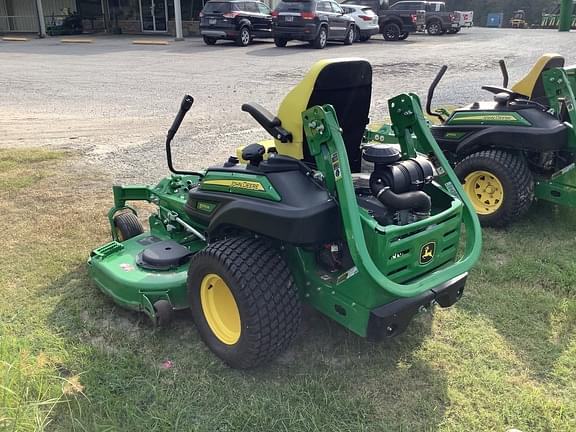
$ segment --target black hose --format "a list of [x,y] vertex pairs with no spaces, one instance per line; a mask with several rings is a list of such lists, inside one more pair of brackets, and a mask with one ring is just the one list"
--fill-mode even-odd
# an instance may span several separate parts
[[429,213],[431,209],[431,199],[424,191],[415,191],[398,194],[394,193],[390,188],[379,184],[374,184],[372,187],[372,192],[381,203],[390,208],[397,210],[405,210],[410,209],[418,213]]

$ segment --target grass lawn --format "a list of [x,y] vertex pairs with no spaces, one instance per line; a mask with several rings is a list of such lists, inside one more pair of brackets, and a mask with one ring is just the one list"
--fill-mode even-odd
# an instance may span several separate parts
[[[485,230],[483,258],[472,273],[463,299],[453,308],[418,317],[405,334],[389,342],[375,344],[363,340],[313,311],[307,311],[299,337],[289,351],[267,367],[247,372],[231,370],[219,362],[201,342],[187,313],[179,315],[172,330],[154,330],[143,316],[122,310],[100,293],[87,277],[85,263],[90,250],[108,239],[105,214],[112,201],[108,178],[74,169],[74,155],[37,150],[0,150],[0,294],[4,300],[0,305],[0,430],[114,431],[503,431],[514,427],[524,431],[576,431],[576,259],[576,211],[539,203],[527,218],[505,231]],[[173,368],[163,368],[163,361],[172,360]]]

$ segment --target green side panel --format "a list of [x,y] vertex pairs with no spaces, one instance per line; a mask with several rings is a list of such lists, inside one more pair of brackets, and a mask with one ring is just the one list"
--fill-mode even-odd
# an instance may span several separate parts
[[465,112],[456,112],[447,120],[446,124],[451,125],[463,125],[467,124],[482,125],[502,125],[525,126],[531,126],[531,123],[529,122],[519,114],[515,112],[501,112],[479,111],[467,111]]
[[207,191],[213,191],[230,193],[249,196],[274,201],[281,201],[281,197],[269,181],[266,176],[254,174],[216,171],[208,171],[200,184],[200,190]]
[[559,31],[570,31],[571,26],[572,22],[573,0],[561,0],[560,14],[559,21]]
[[564,206],[576,207],[576,165],[573,163],[557,173],[550,179],[540,179],[535,182],[535,194],[536,198]]
[[[167,299],[177,309],[188,308],[186,287],[188,264],[183,265],[175,269],[167,271],[154,271],[141,268],[136,263],[136,256],[151,243],[144,241],[152,234],[148,232],[120,243],[115,241],[106,244],[92,251],[88,264],[88,270],[91,277],[101,290],[119,304],[130,309],[147,312],[146,304],[162,299]],[[186,245],[191,251],[196,252],[204,247],[204,242],[196,241]],[[157,231],[154,235],[161,240],[170,240],[169,236],[160,236]]]
[[545,91],[552,109],[557,113],[561,111],[564,107],[569,115],[568,123],[570,126],[567,145],[568,149],[576,152],[576,133],[573,126],[576,125],[576,66],[563,68],[555,68],[543,72],[543,79]]

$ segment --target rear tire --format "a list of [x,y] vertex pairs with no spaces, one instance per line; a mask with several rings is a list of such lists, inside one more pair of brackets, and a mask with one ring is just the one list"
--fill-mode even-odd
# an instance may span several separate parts
[[203,40],[206,45],[215,45],[217,41],[217,39],[213,37],[205,36],[203,36]]
[[113,220],[116,233],[118,241],[122,242],[141,234],[145,231],[142,225],[135,214],[131,212],[125,212],[119,214],[115,216]]
[[399,38],[399,40],[406,40],[408,38],[409,34],[408,32],[402,32],[404,33],[400,33]]
[[[522,157],[499,150],[487,150],[469,155],[455,165],[455,171],[478,214],[479,219],[483,226],[498,227],[503,227],[524,215],[532,204],[534,197],[534,182],[532,174],[526,162]],[[501,193],[495,192],[501,188]]]
[[277,47],[285,47],[287,44],[288,40],[286,39],[278,38],[274,38],[274,42]]
[[386,41],[398,41],[401,33],[400,27],[397,24],[393,23],[389,23],[384,26],[384,27],[382,31],[383,36]]
[[427,25],[427,31],[429,35],[434,36],[438,36],[444,33],[441,22],[437,20],[431,20]]
[[237,46],[241,46],[243,47],[248,46],[252,38],[249,28],[245,26],[241,28],[239,33],[235,41]]
[[188,275],[188,293],[193,317],[201,337],[211,350],[231,367],[241,369],[252,368],[269,361],[278,355],[288,347],[296,335],[301,321],[301,306],[297,290],[287,265],[276,249],[266,240],[243,237],[236,237],[211,244],[192,258]]
[[349,28],[344,40],[344,45],[352,45],[353,43],[356,39],[356,33],[355,28],[352,24]]
[[324,49],[326,45],[328,36],[328,34],[327,30],[325,26],[321,26],[317,37],[313,40],[311,44],[314,48],[319,49]]

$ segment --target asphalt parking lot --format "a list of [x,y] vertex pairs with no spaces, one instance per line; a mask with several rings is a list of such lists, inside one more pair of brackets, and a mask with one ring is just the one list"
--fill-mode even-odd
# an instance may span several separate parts
[[241,103],[250,101],[259,103],[274,111],[282,98],[316,60],[334,57],[360,57],[368,59],[373,65],[374,79],[371,118],[376,121],[386,115],[388,98],[402,92],[415,92],[424,99],[427,87],[442,64],[450,67],[437,93],[437,103],[457,104],[491,96],[479,88],[483,84],[501,84],[498,59],[504,58],[507,62],[512,82],[520,77],[540,55],[546,52],[557,52],[565,56],[569,64],[576,50],[576,34],[548,30],[465,29],[459,34],[440,37],[413,35],[405,42],[384,42],[379,34],[370,41],[349,46],[333,43],[323,50],[310,49],[306,44],[291,42],[287,48],[276,48],[271,41],[257,42],[245,49],[223,42],[209,48],[197,37],[163,46],[137,46],[131,44],[133,37],[94,37],[93,44],[62,44],[59,37],[21,42],[0,42],[0,137],[0,147],[45,146],[78,150],[84,156],[80,163],[94,166],[110,174],[114,181],[153,181],[166,172],[163,151],[164,137],[184,93],[192,94],[196,101],[175,142],[181,166],[200,167],[226,158],[237,146],[263,139],[266,135],[248,115],[240,110]]

